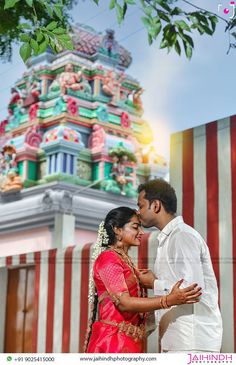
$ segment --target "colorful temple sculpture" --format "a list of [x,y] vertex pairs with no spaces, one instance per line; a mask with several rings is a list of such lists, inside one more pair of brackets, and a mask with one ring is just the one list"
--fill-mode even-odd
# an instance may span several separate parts
[[[0,276],[1,298],[0,325],[0,352],[13,353],[38,353],[82,352],[87,325],[89,266],[91,261],[93,244],[96,240],[98,226],[109,210],[119,206],[137,207],[135,196],[138,184],[154,176],[166,176],[167,166],[165,159],[156,153],[153,143],[153,135],[148,123],[142,119],[143,110],[142,99],[143,88],[126,71],[132,60],[129,52],[116,42],[113,31],[109,30],[103,35],[88,27],[80,26],[74,30],[75,50],[52,54],[49,50],[29,62],[28,69],[12,88],[7,117],[0,124]],[[149,244],[147,233],[142,239],[141,247],[132,253],[134,260],[140,268],[152,267],[156,249]],[[156,335],[150,335],[147,342],[147,351],[152,352],[158,351]]]
[[152,144],[152,132],[147,122],[142,119],[143,109],[141,97],[143,90],[137,80],[125,73],[132,60],[130,53],[115,41],[114,31],[108,29],[105,35],[100,34],[91,28],[82,25],[74,29],[75,52],[65,51],[56,56],[49,51],[31,60],[27,71],[11,90],[11,96],[8,107],[8,117],[0,123],[0,148],[1,152],[0,169],[0,188],[2,192],[25,188],[54,181],[66,181],[77,185],[90,186],[110,192],[135,197],[137,184],[153,176],[165,176],[167,169],[166,161],[158,154],[152,161],[143,154],[143,150]]

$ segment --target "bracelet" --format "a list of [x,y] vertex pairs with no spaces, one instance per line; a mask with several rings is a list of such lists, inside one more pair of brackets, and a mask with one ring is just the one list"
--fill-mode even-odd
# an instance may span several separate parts
[[161,296],[160,299],[160,305],[161,309],[164,309],[163,302],[163,296]]
[[161,309],[167,309],[171,307],[171,306],[168,305],[167,300],[168,295],[163,295],[165,296],[161,296],[160,299],[160,303]]
[[165,295],[164,298],[165,298],[164,303],[165,309],[172,307],[168,305],[167,300],[168,295]]

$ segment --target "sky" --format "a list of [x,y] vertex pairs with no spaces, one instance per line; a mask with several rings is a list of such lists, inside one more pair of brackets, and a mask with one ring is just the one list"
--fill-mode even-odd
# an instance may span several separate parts
[[[166,50],[160,50],[157,42],[149,47],[146,31],[140,19],[142,13],[138,6],[131,7],[127,14],[126,19],[120,27],[117,23],[115,11],[109,11],[109,0],[100,0],[99,7],[91,0],[78,0],[77,5],[73,8],[72,17],[74,23],[85,23],[102,32],[109,28],[114,28],[117,41],[131,52],[133,61],[127,72],[138,80],[145,91],[142,97],[144,109],[143,118],[149,122],[153,130],[154,142],[158,152],[169,159],[169,144],[170,134],[235,114],[235,95],[236,75],[235,68],[236,50],[231,50],[227,56],[228,44],[228,35],[224,31],[224,24],[219,24],[213,37],[193,35],[195,49],[191,61],[187,60],[184,55],[180,57],[174,52],[167,54]],[[7,112],[7,105],[10,99],[10,89],[26,69],[18,53],[17,45],[14,49],[12,63],[0,63],[0,120],[5,119]],[[226,18],[231,15],[223,15],[223,8],[229,6],[230,1],[204,0],[192,0],[196,5],[212,11]],[[178,6],[183,7],[184,3],[180,0]],[[222,5],[218,11],[218,4]]]

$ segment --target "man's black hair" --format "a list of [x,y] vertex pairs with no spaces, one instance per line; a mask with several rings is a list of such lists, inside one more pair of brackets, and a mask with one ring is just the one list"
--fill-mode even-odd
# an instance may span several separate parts
[[177,209],[177,199],[175,191],[171,185],[163,179],[159,179],[151,180],[143,184],[140,184],[138,188],[138,194],[142,191],[146,192],[145,193],[144,198],[149,201],[150,205],[154,200],[160,200],[164,208],[167,213],[175,214]]

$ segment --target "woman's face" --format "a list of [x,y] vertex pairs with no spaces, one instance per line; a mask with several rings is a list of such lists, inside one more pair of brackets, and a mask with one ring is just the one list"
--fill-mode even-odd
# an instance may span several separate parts
[[141,224],[139,219],[137,215],[134,215],[129,222],[125,224],[121,230],[122,242],[124,246],[124,248],[128,249],[131,246],[140,246],[141,238],[141,237],[144,233],[142,229],[141,228]]

